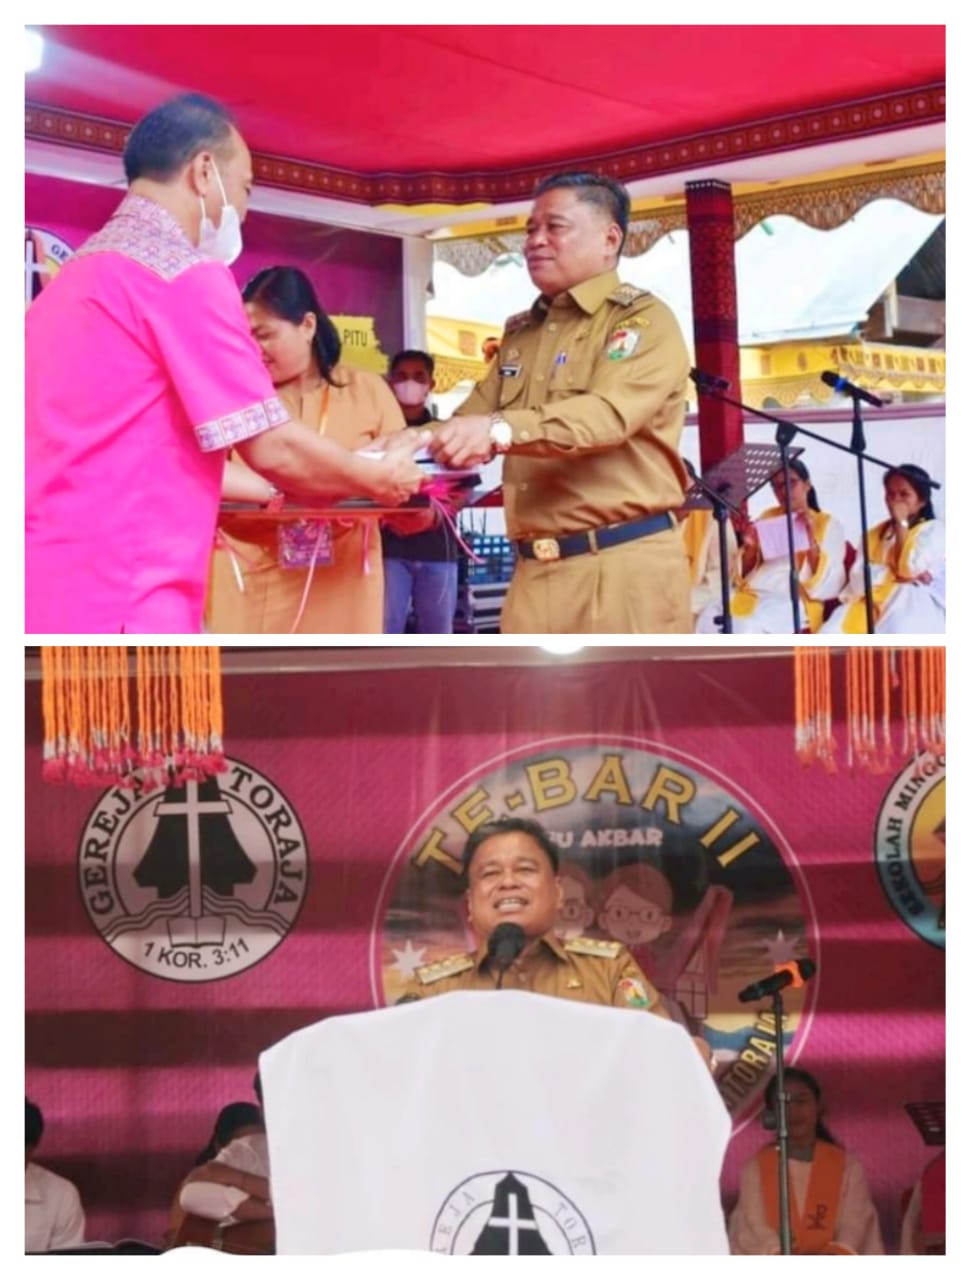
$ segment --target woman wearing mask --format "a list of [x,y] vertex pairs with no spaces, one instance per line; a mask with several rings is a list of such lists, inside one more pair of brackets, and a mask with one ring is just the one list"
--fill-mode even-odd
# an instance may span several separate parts
[[[778,505],[767,509],[744,531],[741,541],[741,578],[732,595],[730,608],[734,633],[761,634],[792,633],[793,625],[787,541],[780,538],[760,538],[758,525],[785,517],[786,495],[784,472],[778,471],[770,480]],[[820,510],[808,470],[799,458],[789,462],[789,483],[796,550],[795,554],[798,583],[800,631],[816,632],[822,624],[825,600],[836,598],[844,583],[846,539],[842,526],[835,517]],[[695,629],[700,633],[711,633],[717,630],[713,620],[722,608],[714,601],[701,612]]]
[[[383,624],[383,582],[381,544],[376,520],[355,518],[276,523],[235,512],[221,516],[210,578],[207,629],[214,633],[381,633]],[[248,282],[242,293],[252,330],[280,398],[293,420],[353,451],[381,447],[380,441],[404,428],[402,412],[382,377],[340,364],[341,344],[337,330],[319,303],[309,278],[295,267],[273,267],[262,270]],[[224,493],[233,497],[264,498],[266,486],[235,457],[228,464]]]
[[[794,1254],[882,1255],[884,1251],[878,1215],[869,1190],[865,1173],[859,1160],[837,1143],[823,1123],[821,1089],[814,1076],[800,1069],[788,1069],[785,1074],[788,1102],[790,1214]],[[780,1254],[780,1231],[777,1146],[772,1142],[742,1168],[738,1201],[728,1221],[731,1254],[758,1255]],[[766,1110],[774,1113],[778,1082],[773,1078],[765,1093]]]
[[[935,517],[931,496],[930,475],[916,464],[903,464],[884,473],[884,492],[889,518],[867,532],[876,634],[945,633],[945,536],[943,522]],[[866,633],[867,625],[864,585],[864,562],[861,553],[855,559],[841,605],[821,629],[828,633]]]

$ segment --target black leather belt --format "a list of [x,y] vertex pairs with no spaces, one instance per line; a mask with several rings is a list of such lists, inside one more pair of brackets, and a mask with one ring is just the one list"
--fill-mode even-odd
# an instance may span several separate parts
[[516,542],[515,546],[519,554],[525,558],[547,562],[604,549],[648,536],[675,527],[675,519],[669,511],[655,515],[557,538],[546,537]]

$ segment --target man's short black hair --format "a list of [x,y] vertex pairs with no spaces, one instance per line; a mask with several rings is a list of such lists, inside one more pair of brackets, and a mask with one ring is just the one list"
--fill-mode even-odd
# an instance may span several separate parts
[[414,349],[406,349],[396,353],[391,360],[388,373],[393,373],[400,363],[406,360],[416,360],[423,364],[430,378],[433,378],[435,366],[434,357],[426,351]]
[[559,855],[555,844],[541,824],[532,819],[512,817],[502,817],[481,825],[469,836],[462,854],[462,866],[464,875],[467,880],[471,863],[475,853],[483,842],[492,837],[509,833],[519,832],[531,837],[547,856],[552,866],[554,873],[558,874],[559,866]]
[[587,172],[563,172],[540,180],[533,193],[537,197],[548,191],[561,188],[574,191],[578,199],[598,205],[620,228],[625,241],[630,215],[630,198],[624,186],[613,179]]
[[28,1099],[25,1099],[25,1146],[29,1148],[37,1147],[43,1134],[44,1124],[42,1113],[39,1107]]
[[140,177],[163,182],[174,178],[197,153],[208,148],[225,153],[234,124],[232,116],[221,104],[201,94],[189,93],[169,100],[142,117],[135,125],[126,143],[123,156],[125,172],[129,184]]

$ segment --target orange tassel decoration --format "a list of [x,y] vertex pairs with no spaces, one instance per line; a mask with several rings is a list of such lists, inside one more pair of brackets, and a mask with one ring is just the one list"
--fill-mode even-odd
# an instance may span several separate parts
[[182,646],[140,646],[135,649],[134,695],[135,714],[133,719],[128,648],[121,646],[45,646],[41,649],[44,732],[43,775],[47,780],[87,785],[136,784],[147,790],[197,780],[225,770],[220,655],[218,647]]
[[[891,769],[894,761],[893,720],[901,724],[900,745],[902,757],[915,758],[924,753],[945,753],[945,647],[895,649],[868,646],[848,648],[843,653],[845,678],[846,758],[849,769],[859,767],[873,774]],[[819,761],[830,772],[836,767],[836,747],[833,732],[831,649],[803,646],[795,649],[795,742],[798,758],[805,766]]]

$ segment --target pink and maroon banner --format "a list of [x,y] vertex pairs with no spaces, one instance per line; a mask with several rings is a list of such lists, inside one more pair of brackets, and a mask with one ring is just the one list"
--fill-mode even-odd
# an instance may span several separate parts
[[[317,223],[251,211],[243,226],[244,251],[231,269],[241,287],[257,271],[269,266],[288,265],[303,269],[313,282],[324,310],[331,316],[371,317],[380,351],[389,358],[403,345],[402,245],[396,237],[339,229]],[[124,196],[125,191],[28,173],[25,182],[25,290],[28,303],[74,251],[110,217]],[[345,334],[345,355],[354,356],[350,346],[362,336],[353,330]]]
[[[607,661],[226,675],[227,772],[216,781],[164,791],[74,790],[40,782],[40,688],[27,685],[26,1084],[49,1125],[38,1158],[77,1181],[88,1209],[90,1237],[160,1237],[175,1190],[226,1101],[250,1099],[258,1053],[291,1031],[329,1015],[392,1004],[417,966],[468,946],[458,861],[466,834],[490,815],[538,817],[559,845],[565,897],[559,930],[622,940],[651,975],[673,1017],[708,1040],[718,1064],[716,1079],[736,1129],[724,1175],[725,1205],[733,1203],[739,1166],[764,1142],[759,1100],[772,1068],[767,1002],[741,1003],[738,991],[787,961],[809,956],[819,963],[816,979],[785,995],[787,1057],[820,1077],[833,1133],[866,1165],[891,1248],[899,1231],[900,1199],[931,1155],[904,1106],[944,1098],[944,760],[902,760],[886,775],[803,769],[794,754],[792,660],[787,654],[725,658],[698,650],[689,660]],[[644,1099],[642,1106],[676,1105],[676,1099]]]

